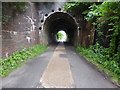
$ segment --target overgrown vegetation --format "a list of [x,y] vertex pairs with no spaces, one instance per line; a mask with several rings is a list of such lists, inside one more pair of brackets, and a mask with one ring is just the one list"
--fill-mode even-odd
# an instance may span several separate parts
[[[116,83],[120,84],[120,70],[119,61],[118,63],[115,59],[111,59],[110,61],[110,57],[108,52],[109,48],[104,48],[102,45],[101,47],[98,43],[94,46],[89,46],[91,47],[87,49],[80,46],[77,46],[76,48],[78,52],[82,55],[89,61],[96,65],[99,69],[103,70],[104,72],[110,76],[111,76],[111,79]],[[116,58],[115,55],[114,58]]]
[[21,50],[16,52],[11,56],[8,58],[6,58],[2,60],[1,58],[0,63],[2,66],[1,65],[0,70],[1,74],[0,72],[1,75],[0,76],[4,77],[5,76],[6,76],[15,69],[19,67],[24,63],[27,62],[28,59],[32,59],[36,56],[39,55],[44,52],[47,48],[46,46],[42,45],[35,45],[35,46],[28,48],[24,48]]
[[27,7],[26,7],[28,4],[28,2],[15,2],[10,4],[12,5],[10,6],[16,7],[13,9],[17,12],[26,11],[27,9]]
[[113,78],[114,76],[119,84],[120,84],[120,2],[109,2],[105,1],[107,2],[99,2],[101,3],[95,2],[86,2],[88,3],[81,2],[77,2],[67,3],[65,8],[63,9],[68,11],[74,13],[79,16],[80,15],[81,15],[85,18],[83,19],[90,22],[96,27],[96,31],[95,42],[96,44],[91,46],[90,48],[86,49],[85,49],[81,47],[77,47],[78,51],[84,55],[88,58],[90,58],[90,61],[93,61],[101,65],[105,70],[107,69],[111,74]]
[[[70,2],[65,4],[67,5],[64,7],[64,10],[72,13],[73,14],[77,14],[78,15],[82,14],[82,12],[88,9],[90,9],[88,7],[94,3],[92,2]],[[88,11],[86,11],[86,12],[87,12]]]

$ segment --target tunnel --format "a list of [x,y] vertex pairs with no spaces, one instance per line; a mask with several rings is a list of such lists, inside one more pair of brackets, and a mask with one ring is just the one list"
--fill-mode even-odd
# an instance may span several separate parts
[[62,12],[56,12],[52,14],[47,17],[43,25],[43,29],[45,34],[44,33],[45,37],[44,35],[45,41],[47,44],[52,44],[57,42],[56,38],[56,34],[60,31],[62,30],[63,31],[67,34],[67,39],[68,37],[67,42],[68,43],[73,44],[74,46],[75,36],[76,38],[77,25],[75,19],[70,15],[66,13]]

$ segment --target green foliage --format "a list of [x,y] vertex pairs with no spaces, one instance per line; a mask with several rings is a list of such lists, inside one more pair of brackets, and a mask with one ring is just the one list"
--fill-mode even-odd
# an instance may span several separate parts
[[91,22],[92,24],[96,26],[96,40],[94,41],[98,42],[95,46],[91,46],[89,49],[85,49],[81,47],[79,47],[77,48],[79,52],[83,54],[87,57],[91,59],[93,61],[101,65],[102,65],[103,68],[108,70],[112,73],[113,77],[117,77],[118,81],[120,81],[120,2],[109,2],[102,0],[105,2],[96,3],[98,2],[91,2],[93,3],[85,2],[74,2],[66,3],[66,7],[65,5],[64,10],[65,10],[77,15],[77,16],[81,15],[84,16],[84,20]]
[[27,2],[15,2],[11,4],[15,7],[15,11],[17,11],[18,12],[27,10],[26,5],[29,3]]
[[108,70],[112,76],[117,78],[117,81],[120,81],[120,2],[107,2],[105,1],[100,3],[78,2],[66,3],[66,7],[64,7],[64,11],[65,10],[77,15],[77,16],[81,15],[84,16],[85,20],[90,22],[94,25],[96,26],[96,33],[97,31],[96,37],[96,41],[99,42],[95,44],[97,45],[91,46],[91,47],[87,49],[83,48],[80,46],[77,47],[78,52],[79,52],[87,57],[92,62],[99,64],[103,69],[104,70]]
[[[99,9],[97,9],[99,5],[96,5],[95,3],[88,8],[91,10],[87,10],[90,12],[84,14],[87,14],[85,17],[86,20],[89,21],[93,22],[96,21],[96,17],[98,16],[100,12],[99,13]],[[86,12],[85,10],[83,13],[83,15],[85,11]]]
[[8,21],[10,17],[11,16],[7,15],[3,14],[5,15],[0,15],[0,18],[2,18],[2,22],[8,22]]
[[82,14],[83,11],[88,10],[88,7],[94,3],[92,2],[70,2],[66,3],[66,6],[64,7],[64,11],[68,11],[73,13],[76,14]]
[[101,44],[96,43],[96,45],[92,46],[89,47],[91,48],[86,49],[80,46],[77,47],[77,51],[81,54],[85,56],[87,59],[88,60],[93,63],[97,65],[99,68],[103,70],[107,73],[110,73],[108,74],[112,76],[110,77],[117,78],[117,80],[115,81],[119,82],[120,78],[120,61],[118,59],[119,55],[118,54],[114,54],[113,57],[110,57],[109,52],[109,48],[105,48],[102,46],[99,45]]
[[[14,11],[12,12],[19,13],[27,10],[26,5],[27,7],[28,2],[10,2],[8,3],[3,3],[2,7],[0,4],[0,9],[4,11],[11,9],[12,10]],[[0,15],[0,18],[2,18],[2,22],[8,22],[8,20],[9,20],[11,16],[6,14],[5,15],[3,11],[3,13],[4,14]]]
[[[120,59],[120,47],[119,49],[120,45],[120,9],[119,5],[120,7],[120,2],[105,2],[100,5],[92,5],[90,8],[90,12],[87,14],[86,19],[87,20],[92,22],[97,26],[96,30],[97,30],[98,35],[97,39],[98,41],[101,45],[106,44],[110,44],[106,47],[109,47],[108,52],[109,50],[109,55],[110,57],[108,58],[114,58],[115,61],[119,61]],[[118,55],[115,60],[113,53],[114,54]]]
[[21,50],[16,52],[11,56],[8,58],[6,58],[2,60],[1,58],[0,63],[2,66],[1,68],[0,66],[0,72],[2,73],[0,73],[2,77],[7,76],[11,71],[12,73],[12,69],[13,70],[20,66],[24,63],[29,59],[32,59],[36,56],[44,52],[47,48],[46,46],[42,45],[36,45],[34,46],[29,48],[25,48]]

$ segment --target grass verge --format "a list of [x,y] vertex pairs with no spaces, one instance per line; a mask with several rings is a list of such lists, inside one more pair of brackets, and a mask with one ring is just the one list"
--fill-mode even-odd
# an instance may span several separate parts
[[21,66],[25,63],[28,61],[26,60],[32,59],[37,56],[43,53],[47,48],[48,47],[43,45],[37,44],[39,45],[36,45],[32,47],[27,48],[23,48],[23,49],[14,53],[13,54],[13,55],[9,57],[4,59],[0,59],[0,65],[1,63],[0,72],[1,72],[0,75],[2,77],[4,77],[11,73],[13,70]]
[[86,58],[86,60],[87,60],[97,66],[97,68],[101,70],[107,74],[109,77],[110,75],[111,80],[116,84],[119,86],[120,86],[120,76],[119,72],[120,74],[120,69],[119,64],[116,60],[115,62],[113,58],[113,60],[109,60],[110,57],[104,52],[108,50],[106,48],[106,50],[102,48],[96,48],[98,49],[91,47],[86,49],[80,46],[77,46],[76,49],[79,54]]

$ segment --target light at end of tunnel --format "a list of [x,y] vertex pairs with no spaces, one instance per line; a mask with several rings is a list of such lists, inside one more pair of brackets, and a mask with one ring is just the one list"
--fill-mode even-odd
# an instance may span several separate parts
[[66,42],[67,40],[67,35],[65,31],[62,30],[58,32],[57,35],[57,42]]

